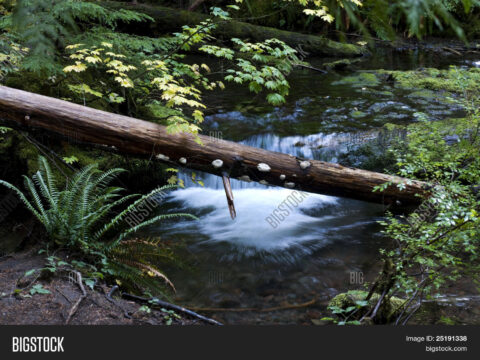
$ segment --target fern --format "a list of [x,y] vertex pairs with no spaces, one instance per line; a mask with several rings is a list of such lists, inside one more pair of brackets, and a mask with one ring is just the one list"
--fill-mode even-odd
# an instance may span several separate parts
[[56,61],[58,56],[58,49],[63,47],[66,39],[70,38],[77,33],[84,23],[90,26],[96,23],[113,29],[120,22],[128,23],[133,22],[149,21],[153,20],[147,15],[127,10],[110,10],[91,2],[76,0],[18,0],[12,14],[6,17],[13,27],[19,36],[22,43],[29,47],[30,51],[23,64],[24,69],[37,72],[57,73],[61,69]]
[[[26,206],[43,225],[51,240],[57,245],[68,248],[74,253],[79,253],[84,257],[93,259],[94,265],[102,264],[104,272],[121,279],[130,287],[146,287],[157,294],[162,287],[158,283],[159,279],[174,290],[173,284],[155,265],[161,259],[168,258],[158,241],[130,239],[140,230],[157,222],[182,217],[198,219],[191,214],[165,214],[152,216],[148,219],[133,226],[129,226],[125,219],[144,203],[176,187],[171,185],[160,187],[143,196],[136,194],[122,196],[122,188],[109,186],[125,169],[112,169],[102,173],[95,163],[85,167],[68,180],[63,190],[58,189],[56,179],[47,160],[40,156],[38,162],[39,170],[30,178],[24,175],[24,184],[31,201],[20,189],[0,179],[0,184],[14,191]],[[136,198],[131,204],[122,210],[118,208]]]

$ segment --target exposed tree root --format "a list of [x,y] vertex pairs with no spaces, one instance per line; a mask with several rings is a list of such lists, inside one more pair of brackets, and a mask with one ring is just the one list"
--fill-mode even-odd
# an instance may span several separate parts
[[73,316],[76,312],[77,311],[80,304],[85,297],[86,299],[87,294],[82,282],[82,276],[80,272],[76,271],[74,271],[77,277],[77,283],[80,288],[82,292],[82,294],[70,310],[67,318],[65,324],[68,324]]

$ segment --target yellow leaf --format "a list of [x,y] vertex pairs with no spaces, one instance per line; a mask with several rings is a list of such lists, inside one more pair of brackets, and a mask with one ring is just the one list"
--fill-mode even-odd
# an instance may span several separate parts
[[101,59],[99,57],[95,56],[88,56],[85,58],[85,62],[86,61],[90,63],[93,63],[94,64],[98,62],[101,62]]
[[122,87],[129,88],[133,88],[134,86],[133,82],[128,78],[126,77],[117,76],[116,78],[115,76],[115,81],[117,81]]
[[63,69],[64,72],[68,73],[73,71],[74,72],[82,72],[86,70],[87,68],[87,66],[77,61],[75,65],[68,66]]
[[79,44],[75,44],[66,46],[66,49],[75,49],[79,47],[85,45],[80,43]]

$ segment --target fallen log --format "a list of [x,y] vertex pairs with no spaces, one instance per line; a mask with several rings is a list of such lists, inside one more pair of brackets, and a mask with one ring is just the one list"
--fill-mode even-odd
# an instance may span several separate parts
[[[121,115],[106,112],[61,100],[6,87],[0,85],[0,122],[11,127],[39,128],[86,143],[101,145],[121,152],[138,156],[149,157],[168,163],[221,176],[227,175],[232,178],[315,193],[345,197],[379,203],[389,204],[399,201],[403,205],[418,204],[421,199],[415,194],[424,194],[428,187],[426,183],[321,161],[301,159],[291,155],[269,151],[211,137],[200,135],[201,145],[196,142],[192,134],[167,134],[165,126]],[[382,192],[372,192],[373,188],[387,182],[392,183]]]
[[[303,51],[313,55],[339,57],[352,57],[364,55],[367,49],[352,44],[342,43],[331,40],[324,37],[281,30],[269,27],[255,25],[235,20],[220,21],[217,28],[213,31],[213,35],[221,39],[240,38],[252,41],[262,41],[272,38],[276,38],[283,41],[288,45],[294,48],[299,48]],[[156,21],[152,22],[137,23],[133,26],[125,24],[125,28],[130,32],[141,35],[147,35],[151,37],[156,37],[166,33],[180,31],[184,25],[197,25],[211,16],[195,12],[147,4],[136,4],[121,2],[105,2],[100,3],[109,8],[116,9],[127,9],[143,13],[151,17]]]

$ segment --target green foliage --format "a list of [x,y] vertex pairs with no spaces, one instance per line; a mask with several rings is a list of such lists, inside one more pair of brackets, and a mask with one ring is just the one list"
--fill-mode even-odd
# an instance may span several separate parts
[[[226,81],[232,81],[239,84],[247,83],[251,92],[258,93],[264,89],[270,92],[267,96],[267,101],[273,105],[279,105],[285,102],[285,97],[288,93],[289,85],[285,77],[291,70],[293,62],[298,60],[293,49],[277,39],[269,39],[262,43],[251,43],[245,42],[239,39],[231,39],[239,48],[240,53],[245,53],[251,55],[251,60],[241,59],[237,59],[238,70],[232,69],[227,70],[228,75],[225,78]],[[262,68],[258,68],[252,61],[258,62]],[[267,65],[274,62],[275,66]]]
[[[157,222],[180,217],[195,219],[191,214],[175,213],[150,216],[148,220],[140,222],[129,221],[129,216],[133,216],[147,201],[158,201],[171,186],[160,187],[143,196],[136,194],[122,196],[122,188],[109,185],[124,169],[114,169],[104,172],[99,171],[95,164],[86,167],[69,178],[63,190],[58,190],[57,181],[46,159],[39,156],[39,171],[30,178],[24,176],[25,187],[30,196],[30,200],[15,186],[0,180],[0,184],[15,192],[26,206],[45,228],[53,245],[69,248],[71,252],[89,260],[92,266],[101,267],[101,271],[123,281],[126,286],[138,288],[146,288],[160,292],[162,287],[154,280],[162,279],[173,289],[173,285],[168,278],[155,267],[159,260],[168,257],[158,240],[147,240],[132,238],[140,230]],[[122,209],[128,202],[132,202],[128,206]],[[57,267],[52,265],[52,270]]]
[[[446,286],[462,277],[470,276],[476,279],[479,267],[478,249],[480,236],[480,201],[478,185],[480,181],[480,113],[478,109],[478,94],[464,91],[461,101],[462,105],[470,112],[467,118],[441,122],[429,122],[427,115],[418,115],[419,123],[409,126],[406,139],[397,141],[390,150],[395,157],[399,175],[413,179],[424,180],[432,184],[430,194],[424,198],[421,206],[410,214],[403,216],[390,214],[386,220],[380,222],[384,227],[384,234],[393,239],[397,247],[381,250],[382,255],[395,266],[393,273],[394,285],[391,290],[403,293],[411,299],[412,306],[417,304],[412,300],[420,298],[436,298]],[[468,89],[468,82],[459,75],[452,87]]]
[[[237,49],[223,48],[206,43],[212,39],[211,32],[217,25],[216,21],[228,21],[229,13],[218,8],[211,8],[213,18],[202,22],[196,26],[184,26],[181,32],[174,34],[174,38],[152,39],[135,37],[114,33],[104,28],[97,27],[91,32],[75,39],[81,42],[66,46],[69,53],[70,65],[64,67],[63,71],[67,74],[67,85],[69,92],[75,94],[74,99],[85,104],[90,103],[94,104],[99,103],[115,107],[127,103],[129,115],[133,110],[130,105],[141,106],[161,105],[171,109],[172,113],[163,120],[169,133],[188,132],[197,135],[204,118],[202,97],[203,91],[210,91],[225,88],[224,82],[217,80],[210,80],[211,70],[206,64],[187,63],[180,51],[188,51],[194,47],[208,54],[229,61],[231,68],[226,70],[225,80],[247,84],[252,92],[258,93],[265,89],[267,101],[275,105],[283,103],[289,87],[286,76],[292,69],[292,65],[298,61],[294,50],[280,41],[273,39],[260,43],[248,43],[238,39],[232,39]],[[104,40],[93,45],[92,39],[98,39],[108,37],[108,42]]]
[[306,8],[303,13],[329,23],[335,22],[336,29],[342,28],[348,30],[351,24],[362,32],[367,38],[371,37],[370,30],[374,31],[379,38],[392,41],[395,37],[395,32],[402,29],[410,36],[415,36],[419,38],[432,33],[436,30],[442,31],[447,28],[451,28],[459,38],[465,39],[464,31],[460,20],[461,16],[469,13],[480,6],[480,2],[476,0],[405,0],[401,1],[367,0],[358,1],[354,0],[282,0],[286,2],[295,2]]
[[361,325],[360,321],[355,319],[354,316],[363,308],[369,305],[368,301],[360,300],[356,300],[354,305],[350,306],[344,308],[339,306],[333,305],[329,305],[327,308],[341,320],[334,318],[323,318],[323,320],[328,320],[333,322],[338,325]]
[[181,319],[181,316],[177,314],[174,310],[168,310],[164,308],[161,308],[161,310],[164,314],[164,318],[166,326],[167,325],[172,325],[173,320],[176,319]]
[[0,83],[6,75],[18,71],[21,63],[24,57],[28,52],[28,48],[22,48],[19,44],[14,41],[14,37],[7,33],[5,34],[0,34]]
[[32,71],[52,73],[58,72],[59,68],[55,62],[57,54],[57,49],[62,47],[71,36],[79,31],[83,23],[95,23],[112,28],[119,22],[127,23],[153,20],[146,15],[127,10],[108,10],[102,6],[93,2],[76,0],[17,0],[13,13],[9,15],[12,28],[18,38],[30,51],[23,64],[24,68]]

